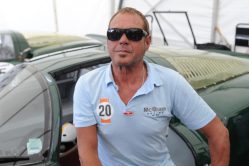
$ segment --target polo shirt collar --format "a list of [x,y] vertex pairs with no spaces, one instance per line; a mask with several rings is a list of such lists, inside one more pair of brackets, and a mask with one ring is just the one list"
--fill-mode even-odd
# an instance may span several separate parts
[[147,80],[149,83],[150,84],[154,86],[161,86],[163,83],[162,79],[160,77],[156,71],[155,67],[153,66],[157,64],[148,63],[147,61],[144,61],[147,67],[148,75]]
[[107,86],[111,84],[115,84],[112,72],[112,69],[111,64],[113,63],[109,63],[107,66],[107,69],[105,73],[105,82]]
[[[144,60],[145,63],[147,67],[148,75],[148,76],[145,83],[146,83],[145,91],[146,89],[150,91],[151,90],[155,87],[160,86],[164,83],[163,82],[162,80],[156,71],[155,67],[154,66],[155,64],[148,63],[148,62]],[[112,66],[111,68],[112,63],[109,63],[107,67],[107,69],[105,75],[105,82],[107,87],[108,85],[112,84],[116,87],[117,87],[114,81],[113,75],[112,72]]]

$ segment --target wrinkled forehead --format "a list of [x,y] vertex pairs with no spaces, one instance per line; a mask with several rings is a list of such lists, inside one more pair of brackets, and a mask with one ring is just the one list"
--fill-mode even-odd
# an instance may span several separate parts
[[109,28],[124,28],[122,29],[129,28],[139,28],[144,29],[144,24],[142,19],[139,15],[132,13],[120,13],[116,15],[111,21],[109,25]]

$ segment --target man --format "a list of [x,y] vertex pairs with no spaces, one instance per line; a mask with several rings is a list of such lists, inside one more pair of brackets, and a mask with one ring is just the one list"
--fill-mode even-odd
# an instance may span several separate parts
[[[148,23],[144,16],[138,11],[132,8],[124,8],[119,11],[111,18],[107,34],[108,39],[107,43],[108,49],[112,62],[107,66],[99,68],[84,75],[77,82],[74,95],[74,123],[77,129],[77,136],[79,153],[81,164],[85,166],[114,166],[118,165],[123,166],[168,166],[174,165],[167,150],[166,137],[170,118],[174,115],[178,117],[188,128],[200,130],[207,137],[210,149],[212,166],[226,166],[229,162],[229,135],[227,130],[209,107],[198,95],[185,80],[185,79],[176,72],[158,65],[148,63],[143,60],[143,56],[150,46],[151,40]],[[148,110],[154,108],[160,111],[155,115],[146,110]]]

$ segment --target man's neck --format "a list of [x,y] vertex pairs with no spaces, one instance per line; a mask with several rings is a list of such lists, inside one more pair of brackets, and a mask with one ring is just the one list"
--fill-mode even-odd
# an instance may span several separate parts
[[120,97],[125,104],[127,104],[129,101],[135,94],[138,90],[144,83],[147,77],[147,69],[145,64],[143,62],[142,64],[134,68],[128,68],[123,66],[119,68],[116,68],[112,67],[112,70],[115,83],[118,87],[118,92]]

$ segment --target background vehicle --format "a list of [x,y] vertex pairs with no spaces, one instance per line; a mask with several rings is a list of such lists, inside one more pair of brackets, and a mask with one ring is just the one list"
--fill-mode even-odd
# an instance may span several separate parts
[[93,47],[103,49],[103,44],[102,44],[96,40],[92,39],[88,37],[85,37],[70,35],[55,33],[22,33],[17,31],[9,30],[4,31],[0,31],[0,73],[4,73],[10,69],[14,65],[22,62],[28,59],[42,55],[52,53],[74,49],[78,49],[83,47],[86,48]]
[[[63,142],[62,125],[72,122],[73,103],[72,98],[75,83],[79,77],[87,72],[96,68],[107,64],[110,60],[108,53],[98,50],[94,50],[78,49],[51,56],[36,58],[27,63],[23,63],[16,66],[2,77],[0,81],[0,143],[0,164],[14,164],[19,165],[23,164],[52,165],[79,165],[77,151],[76,140]],[[220,118],[230,131],[231,145],[231,165],[245,165],[249,163],[248,159],[249,151],[248,143],[249,139],[248,133],[249,113],[249,62],[247,59],[237,58],[220,54],[194,50],[179,49],[167,47],[152,47],[145,57],[146,61],[159,64],[176,70],[184,76],[203,98],[215,111]],[[168,139],[170,153],[177,166],[186,165],[191,166],[198,165],[202,166],[210,163],[210,159],[208,145],[205,138],[198,132],[187,129],[175,116],[171,121]]]

